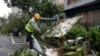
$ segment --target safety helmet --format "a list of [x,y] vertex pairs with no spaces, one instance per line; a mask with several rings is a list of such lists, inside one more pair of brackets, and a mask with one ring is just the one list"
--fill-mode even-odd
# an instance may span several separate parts
[[40,14],[39,13],[35,13],[33,16],[35,20],[36,18],[36,20],[40,19]]

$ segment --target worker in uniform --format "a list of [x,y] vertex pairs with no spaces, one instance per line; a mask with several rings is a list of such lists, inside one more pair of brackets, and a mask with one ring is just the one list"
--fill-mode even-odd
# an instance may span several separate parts
[[41,31],[39,27],[37,22],[40,20],[40,16],[39,13],[34,13],[36,14],[32,15],[32,19],[29,20],[25,27],[26,33],[27,31],[27,36],[26,41],[28,44],[30,49],[33,49],[34,45],[33,44],[34,42],[32,37],[32,33],[35,33],[32,31],[37,30],[40,34],[41,32]]

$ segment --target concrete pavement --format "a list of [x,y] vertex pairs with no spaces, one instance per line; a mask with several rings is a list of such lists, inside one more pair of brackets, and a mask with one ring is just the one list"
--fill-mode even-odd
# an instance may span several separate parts
[[[9,53],[12,53],[16,50],[20,48],[27,48],[27,47],[24,41],[25,39],[24,37],[24,39],[21,37],[14,37],[12,36],[12,37],[15,42],[13,45],[12,41],[11,36],[1,35],[0,36],[0,56],[8,56]],[[16,39],[17,39],[17,40],[16,41]],[[23,44],[20,44],[21,43]]]

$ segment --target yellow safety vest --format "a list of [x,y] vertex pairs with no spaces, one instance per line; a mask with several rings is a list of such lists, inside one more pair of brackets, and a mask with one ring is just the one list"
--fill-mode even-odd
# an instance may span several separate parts
[[29,32],[33,32],[34,31],[34,27],[32,26],[31,22],[35,22],[35,24],[37,24],[34,19],[30,19],[28,23],[26,24],[25,29]]

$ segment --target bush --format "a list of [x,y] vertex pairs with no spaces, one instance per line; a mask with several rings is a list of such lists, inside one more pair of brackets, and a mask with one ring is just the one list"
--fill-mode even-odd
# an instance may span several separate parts
[[66,36],[67,40],[68,38],[71,39],[69,38],[76,39],[78,37],[86,37],[87,32],[86,28],[80,25],[76,25],[72,27],[70,31],[66,34]]
[[28,49],[19,49],[17,50],[12,54],[9,56],[37,56],[37,53],[36,52],[32,52]]
[[90,35],[91,39],[96,41],[100,41],[100,29],[96,26],[89,28],[89,32],[88,32]]
[[25,26],[28,20],[30,19],[28,15],[26,14],[20,15],[22,16],[11,14],[8,16],[8,18],[7,22],[4,26],[3,24],[2,31],[1,32],[5,34],[7,34],[13,32],[14,28],[16,28],[20,29],[22,33],[26,33],[25,32],[24,28],[25,30]]
[[6,19],[4,17],[0,17],[0,33],[2,33],[3,27],[6,23]]
[[93,49],[99,52],[100,52],[100,46],[99,48],[100,44],[100,29],[96,26],[92,27],[90,27],[88,33],[90,35],[92,46]]
[[[70,54],[69,56],[70,56],[74,54],[74,56],[85,56],[85,51],[84,51],[84,48],[80,44],[77,43],[76,45],[75,43],[72,44],[71,43],[68,43],[65,41],[65,44],[62,46],[61,51],[62,51],[62,54],[66,54],[67,55]],[[87,37],[87,31],[86,28],[80,25],[74,25],[70,30],[65,36],[66,37],[66,40],[68,39],[76,39],[77,37]],[[73,47],[72,49],[71,47]],[[72,54],[70,54],[72,52]],[[75,52],[73,53],[73,52]],[[79,49],[79,50],[78,49]]]

